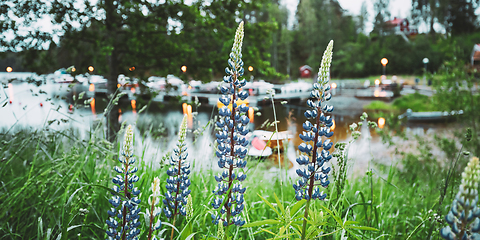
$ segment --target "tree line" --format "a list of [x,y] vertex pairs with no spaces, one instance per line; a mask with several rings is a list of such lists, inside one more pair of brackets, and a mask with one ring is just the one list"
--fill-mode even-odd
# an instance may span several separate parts
[[[316,70],[323,48],[331,38],[336,40],[336,58],[332,67],[332,77],[359,77],[381,74],[380,58],[386,57],[390,60],[388,67],[391,74],[420,74],[423,67],[421,60],[426,56],[431,60],[429,69],[435,70],[452,51],[451,45],[459,46],[458,56],[466,61],[470,54],[473,44],[480,42],[480,36],[474,32],[479,28],[476,13],[480,0],[413,0],[410,21],[412,25],[424,24],[429,26],[428,34],[417,35],[408,42],[392,32],[386,22],[393,18],[389,10],[389,0],[374,0],[374,29],[369,33],[365,32],[369,16],[364,0],[359,16],[352,16],[343,9],[337,0],[299,0],[293,26],[289,24],[289,10],[278,1],[259,0],[255,1],[235,0],[224,1],[218,0],[209,1],[200,0],[188,5],[184,1],[102,0],[94,4],[89,0],[80,1],[70,0],[63,1],[20,0],[0,2],[0,30],[2,34],[13,33],[14,39],[1,38],[0,43],[4,52],[0,55],[4,59],[9,51],[19,52],[25,69],[41,73],[48,73],[60,68],[75,65],[79,73],[85,72],[88,66],[93,65],[97,73],[113,79],[120,73],[139,77],[172,74],[182,77],[207,81],[223,76],[225,55],[230,51],[231,39],[236,23],[245,21],[246,43],[244,57],[245,63],[253,67],[253,71],[246,74],[271,80],[281,80],[299,77],[299,66],[309,65]],[[36,23],[47,16],[57,28],[51,33],[43,31]],[[187,72],[180,71],[183,65],[187,66]],[[434,29],[435,24],[440,25],[442,29]],[[446,34],[438,34],[439,30],[445,30]]]

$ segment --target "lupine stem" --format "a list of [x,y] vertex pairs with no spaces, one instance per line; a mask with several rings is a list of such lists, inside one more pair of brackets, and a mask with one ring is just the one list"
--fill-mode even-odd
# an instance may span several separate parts
[[307,200],[307,203],[305,209],[303,225],[302,230],[302,235],[301,239],[304,240],[306,236],[307,219],[308,217],[310,202],[310,200]]
[[155,198],[152,199],[151,210],[150,220],[149,229],[148,240],[151,240],[152,235],[153,231],[152,225],[153,225],[154,218],[154,214]]
[[[307,201],[307,204],[305,210],[303,225],[302,236],[302,240],[305,239],[307,221],[309,209],[311,196],[312,196],[315,179],[315,175],[313,174],[312,173],[309,179],[309,183],[308,196],[310,197]],[[315,167],[316,162],[317,150],[317,146],[313,148],[312,158],[312,162]],[[320,122],[320,115],[319,113],[316,119],[316,124],[317,128],[319,128]],[[314,144],[318,142],[318,130],[315,134],[314,140]],[[317,111],[321,112],[320,111],[320,107],[317,107]]]
[[[225,234],[224,239],[227,240],[229,225],[230,225],[231,209],[228,205],[228,204],[231,200],[231,193],[233,182],[232,173],[233,175],[233,165],[232,163],[229,167],[229,179],[227,200],[226,200],[225,204],[227,211],[227,225],[225,229]],[[234,154],[234,143],[233,138],[234,140],[235,119],[235,109],[234,105],[236,100],[236,96],[234,93],[232,96],[232,108],[231,119],[233,122],[233,126],[231,130],[231,144],[230,142],[231,148],[231,152],[230,154],[233,158]],[[237,76],[236,72],[235,72],[233,80],[234,82],[237,80]],[[233,86],[234,92],[236,91],[236,87],[234,83]]]
[[[128,193],[128,165],[129,157],[126,157],[125,166],[125,178],[124,180],[125,188],[124,192],[125,198],[129,199],[130,197]],[[126,239],[126,233],[125,228],[126,222],[127,208],[124,204],[123,208],[123,212],[122,229],[122,235],[121,239],[124,240]]]
[[[171,240],[173,240],[174,233],[174,229],[172,226],[171,235]],[[173,220],[172,225],[175,226],[176,216],[175,214],[173,217]]]

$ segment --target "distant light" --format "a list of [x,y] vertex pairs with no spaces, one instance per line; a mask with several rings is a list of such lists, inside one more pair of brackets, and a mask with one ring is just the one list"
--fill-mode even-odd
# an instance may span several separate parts
[[133,66],[129,68],[129,71],[134,71],[135,69],[135,67]]
[[74,67],[70,70],[73,72],[77,71],[76,70],[76,68]]
[[12,66],[11,68],[10,66],[6,68],[7,73],[8,72],[12,72],[13,71]]
[[375,80],[375,85],[379,86],[378,85],[380,84],[380,80],[378,79]]
[[424,58],[423,61],[424,65],[425,64],[429,63],[429,59],[428,58]]
[[254,69],[252,66],[249,66],[248,69],[248,71],[252,72]]
[[254,109],[251,107],[250,106],[248,112],[248,116],[249,118],[251,123],[255,122],[254,121]]
[[337,84],[336,83],[332,83],[331,86],[333,89],[337,88]]
[[90,92],[94,92],[95,90],[95,86],[93,83],[89,85],[89,90]]
[[133,110],[136,110],[136,100],[131,100],[131,105]]
[[133,94],[136,92],[135,88],[132,88],[130,89]]
[[383,128],[385,124],[385,118],[381,117],[378,119],[378,124],[379,128]]
[[185,73],[187,70],[187,68],[184,64],[181,68],[181,71]]
[[187,114],[187,103],[184,103],[182,104],[183,114]]
[[336,126],[335,121],[333,118],[332,121],[333,124],[330,128],[331,131],[335,130]]
[[386,66],[388,63],[388,59],[386,58],[382,58],[381,60],[381,64],[384,66]]
[[121,86],[121,84],[117,84],[117,88],[120,88]]
[[89,66],[88,69],[88,71],[93,72],[94,71],[94,67],[93,66]]

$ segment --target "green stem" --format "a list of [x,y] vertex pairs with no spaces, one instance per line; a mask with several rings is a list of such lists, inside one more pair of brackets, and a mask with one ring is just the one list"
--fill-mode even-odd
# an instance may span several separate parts
[[302,235],[301,240],[305,240],[306,235],[307,221],[309,211],[310,203],[310,198],[308,201],[307,199],[307,203],[305,209],[303,224],[302,231]]

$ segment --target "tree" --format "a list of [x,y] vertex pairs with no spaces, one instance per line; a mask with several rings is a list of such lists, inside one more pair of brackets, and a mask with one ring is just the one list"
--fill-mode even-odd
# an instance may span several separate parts
[[372,31],[373,32],[381,36],[383,36],[387,30],[386,22],[390,17],[390,13],[388,9],[389,5],[389,0],[377,0],[374,4],[375,18],[374,23],[374,27]]
[[[45,65],[68,67],[75,64],[79,74],[85,71],[89,65],[95,66],[95,73],[105,75],[108,80],[108,93],[112,100],[117,98],[117,78],[120,73],[130,76],[142,77],[152,73],[163,75],[170,74],[179,75],[183,78],[196,77],[209,81],[216,74],[222,76],[225,66],[225,59],[230,50],[233,33],[238,21],[249,16],[245,13],[256,11],[267,1],[245,1],[241,0],[223,1],[215,0],[205,4],[202,0],[187,6],[183,1],[167,0],[163,2],[142,0],[100,0],[93,5],[89,0],[78,1],[74,0],[12,0],[0,3],[0,11],[3,16],[0,20],[0,33],[14,33],[12,41],[0,40],[3,45],[12,50],[21,51],[30,57],[25,59],[39,72],[52,72],[51,68],[39,67]],[[272,23],[263,23],[252,20],[245,23],[245,43],[251,48],[244,55],[244,61],[256,66],[260,72],[269,67],[268,57],[259,53],[270,47],[268,37],[272,27]],[[107,139],[113,141],[119,128],[117,107],[114,105],[107,115]],[[43,18],[49,18],[57,30],[52,33],[38,27],[35,22]],[[181,65],[188,65],[187,74],[181,74],[180,69]],[[22,25],[17,25],[18,19],[23,19]],[[134,73],[128,70],[132,67],[136,67]],[[32,29],[24,35],[25,29]],[[47,52],[45,45],[51,46]]]

